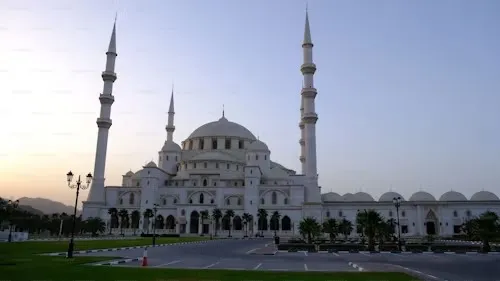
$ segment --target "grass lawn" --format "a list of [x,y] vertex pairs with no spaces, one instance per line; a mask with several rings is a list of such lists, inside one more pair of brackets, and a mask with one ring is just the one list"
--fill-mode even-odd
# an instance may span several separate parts
[[[53,281],[75,281],[79,280],[94,281],[190,281],[258,281],[275,280],[286,281],[291,280],[300,281],[331,281],[335,280],[350,281],[405,281],[416,280],[414,278],[402,273],[366,272],[341,272],[337,273],[317,272],[283,272],[249,271],[210,270],[143,268],[100,266],[87,266],[86,263],[113,259],[109,257],[77,257],[73,258],[41,256],[35,254],[53,252],[66,252],[68,242],[56,242],[36,242],[0,243],[0,279],[12,281],[32,281],[36,280]],[[131,246],[148,245],[152,242],[150,238],[130,240],[104,240],[76,241],[76,250],[80,250]],[[160,238],[156,240],[158,244],[201,240],[205,238],[189,238]]]

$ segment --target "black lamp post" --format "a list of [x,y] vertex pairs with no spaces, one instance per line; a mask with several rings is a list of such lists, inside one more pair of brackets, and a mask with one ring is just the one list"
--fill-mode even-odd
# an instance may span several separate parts
[[90,172],[86,177],[86,185],[83,185],[81,179],[80,174],[75,184],[71,184],[71,183],[73,179],[73,174],[71,171],[67,173],[67,178],[68,186],[72,189],[76,188],[76,197],[75,201],[73,219],[70,242],[68,247],[67,258],[71,258],[73,257],[74,245],[74,235],[76,223],[76,215],[79,193],[80,189],[84,190],[90,187],[90,184],[92,180],[92,176]]
[[13,216],[15,209],[17,209],[19,205],[19,200],[14,200],[16,201],[9,200],[7,204],[8,211],[10,216],[9,219],[10,220],[9,225],[9,231],[8,242],[12,242],[12,238],[13,222],[12,223]]
[[394,197],[393,200],[394,206],[396,207],[397,217],[398,236],[398,248],[400,252],[402,250],[401,241],[401,231],[399,215],[399,209],[401,205],[401,198],[399,197]]
[[157,215],[156,217],[157,212],[157,208],[159,205],[155,203],[155,204],[152,205],[154,206],[153,209],[154,213],[153,228],[153,236],[152,245],[155,246],[156,240],[156,236],[155,232],[157,220]]

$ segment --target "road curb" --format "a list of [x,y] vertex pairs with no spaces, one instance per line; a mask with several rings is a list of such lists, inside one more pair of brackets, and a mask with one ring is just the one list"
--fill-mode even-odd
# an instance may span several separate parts
[[[86,250],[78,251],[74,251],[74,254],[85,254],[89,253],[110,252],[124,250],[136,249],[161,247],[172,246],[190,244],[198,244],[207,243],[211,241],[218,241],[216,240],[207,240],[203,241],[183,242],[166,244],[150,245],[136,246],[126,247],[114,248],[100,249]],[[68,252],[57,252],[55,253],[48,253],[42,254],[40,255],[49,256],[66,256]]]
[[[432,254],[436,254],[438,255],[443,254],[470,255],[500,255],[500,252],[478,253],[480,252],[453,252],[449,251],[445,252],[430,252],[432,251],[421,252],[415,253],[417,252],[402,252],[394,253],[390,251],[371,252],[369,251],[360,251],[357,253],[364,254],[374,254],[372,255],[381,254],[386,254],[411,255]],[[333,253],[346,254],[356,254],[349,251],[337,251]],[[330,252],[326,251],[319,251],[317,253],[323,254],[327,254]],[[283,253],[287,253],[290,251],[284,250],[280,250],[276,252]],[[308,252],[306,251],[296,251],[299,252]]]
[[105,262],[101,262],[92,264],[90,265],[99,266],[106,266],[122,264],[131,262],[142,261],[142,257],[137,258],[129,259],[117,260]]

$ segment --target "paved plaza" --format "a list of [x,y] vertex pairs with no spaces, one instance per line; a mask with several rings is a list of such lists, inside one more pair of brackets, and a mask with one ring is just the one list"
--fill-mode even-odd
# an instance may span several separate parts
[[[260,240],[216,240],[205,243],[198,243],[151,248],[147,249],[148,259],[148,266],[154,268],[224,269],[241,270],[298,271],[402,271],[426,280],[469,281],[495,281],[499,279],[500,273],[500,255],[471,253],[465,254],[445,253],[441,254],[429,253],[418,254],[408,253],[333,253],[277,252],[272,247],[271,240]],[[86,254],[86,255],[122,257],[124,259],[132,259],[135,261],[119,264],[118,266],[138,267],[142,263],[136,259],[142,257],[144,249],[131,249],[125,250]]]

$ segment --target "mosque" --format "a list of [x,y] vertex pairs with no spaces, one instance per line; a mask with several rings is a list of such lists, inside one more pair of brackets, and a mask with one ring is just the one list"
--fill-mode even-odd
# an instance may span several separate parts
[[[116,22],[113,29],[108,51],[105,71],[101,75],[104,82],[103,92],[99,97],[101,105],[100,115],[97,119],[98,133],[94,172],[94,176],[87,200],[83,202],[83,218],[100,217],[109,222],[108,209],[113,208],[127,210],[129,214],[136,210],[141,214],[139,231],[151,231],[151,223],[142,215],[148,209],[155,210],[157,219],[161,221],[161,229],[155,229],[156,233],[203,234],[213,233],[214,222],[201,216],[206,210],[210,215],[214,209],[234,211],[234,216],[223,220],[219,233],[231,232],[233,236],[257,233],[261,227],[264,234],[274,232],[270,223],[271,214],[277,211],[281,214],[277,231],[282,236],[298,234],[298,224],[304,217],[312,217],[320,221],[330,218],[350,220],[354,225],[357,212],[364,209],[376,209],[387,219],[399,217],[402,236],[417,236],[432,235],[449,236],[460,233],[460,225],[466,220],[488,210],[500,212],[500,199],[489,191],[478,191],[469,199],[459,192],[449,191],[440,196],[438,200],[430,193],[418,191],[406,199],[400,194],[391,191],[384,194],[377,200],[367,193],[362,192],[340,195],[333,192],[322,194],[318,181],[316,153],[316,124],[318,117],[315,108],[316,89],[313,84],[316,67],[313,61],[313,48],[308,15],[306,11],[304,38],[302,43],[303,63],[300,67],[303,77],[303,87],[300,92],[300,149],[301,174],[296,172],[272,160],[268,146],[245,127],[229,120],[222,114],[220,119],[205,124],[196,129],[179,145],[173,141],[174,127],[174,92],[171,96],[166,127],[167,137],[158,154],[158,161],[149,163],[136,172],[129,171],[123,177],[121,186],[105,186],[104,182],[108,134],[111,126],[111,107],[114,101],[112,93],[113,84],[117,78],[115,71],[116,47]],[[270,216],[258,223],[258,209],[265,209]],[[399,197],[402,203],[397,211],[392,201]],[[244,213],[252,215],[254,219],[250,221],[245,220]]]

